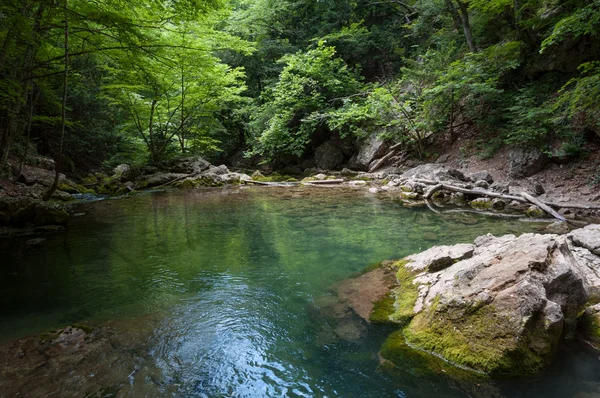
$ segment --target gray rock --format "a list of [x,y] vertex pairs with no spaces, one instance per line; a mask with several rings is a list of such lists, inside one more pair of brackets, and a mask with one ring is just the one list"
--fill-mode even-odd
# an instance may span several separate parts
[[227,167],[228,166],[222,165],[218,166],[210,166],[209,169],[204,173],[209,173],[219,175],[224,175],[229,173],[230,172]]
[[404,259],[409,261],[405,266],[414,271],[423,272],[421,271],[436,272],[445,269],[458,261],[470,258],[473,254],[475,246],[471,244],[460,244],[452,246],[436,246],[430,249],[420,253],[411,255]]
[[504,200],[497,198],[496,198],[492,200],[492,208],[495,210],[502,210],[506,207],[506,203]]
[[355,176],[359,173],[358,172],[347,168],[343,168],[340,173],[340,175],[345,176]]
[[[571,232],[570,237],[556,235],[524,234],[519,237],[508,235],[498,238],[488,235],[477,238],[474,245],[459,245],[447,247],[435,247],[422,253],[406,257],[403,265],[413,276],[412,283],[402,279],[396,306],[407,298],[400,293],[412,285],[417,297],[412,310],[414,317],[404,333],[408,343],[450,361],[496,376],[508,376],[539,370],[553,358],[567,319],[574,319],[584,308],[592,289],[600,288],[600,277],[592,270],[600,268],[600,258],[584,246],[595,248],[600,245],[600,225]],[[430,267],[438,261],[443,267]],[[457,251],[454,256],[447,253],[453,250]]]
[[191,157],[180,159],[171,169],[172,172],[176,173],[193,174],[197,174],[209,169],[211,165],[208,161],[205,160],[201,157],[197,156],[195,157]]
[[373,134],[363,141],[356,156],[351,159],[349,163],[350,168],[364,171],[368,171],[369,165],[375,160],[385,155],[386,152],[389,148],[389,144],[377,137],[377,134]]
[[231,184],[240,183],[241,181],[245,181],[252,180],[252,176],[251,178],[248,174],[241,173],[229,172],[231,173],[224,174],[219,176],[222,181],[226,183]]
[[589,225],[583,228],[575,230],[568,234],[568,238],[577,246],[582,247],[590,251],[596,255],[600,256],[600,225]]
[[472,182],[476,182],[482,180],[486,181],[488,184],[492,184],[494,181],[493,177],[491,175],[487,170],[482,170],[484,171],[479,171],[469,174],[469,178]]
[[260,172],[262,171],[257,170],[253,172],[251,177],[255,179],[262,178],[265,176]]
[[480,188],[487,189],[489,188],[489,184],[487,181],[483,180],[479,180],[474,183],[474,187]]
[[549,160],[547,155],[538,149],[528,148],[529,149],[521,148],[515,148],[510,153],[509,176],[516,179],[530,176],[535,174],[542,170],[547,164]]
[[327,177],[327,175],[323,173],[319,173],[312,177],[315,179],[318,180],[325,180]]
[[462,172],[456,169],[450,168],[437,164],[423,164],[406,171],[401,176],[406,179],[412,178],[415,179],[424,179],[444,181],[465,181],[466,178]]
[[160,172],[147,176],[145,176],[138,185],[143,188],[148,188],[160,186],[166,184],[170,182],[184,177],[189,174],[175,173],[166,173]]
[[526,211],[525,211],[528,216],[534,218],[542,218],[546,216],[546,214],[542,209],[535,205],[532,205],[528,207]]
[[130,165],[126,164],[122,164],[120,165],[119,165],[113,169],[113,177],[121,179],[122,181],[126,181],[132,178],[132,170]]
[[331,140],[330,139],[316,148],[314,157],[316,162],[317,168],[327,170],[334,170],[344,162],[344,154],[342,150],[337,146],[335,141]]
[[510,191],[510,187],[509,183],[504,183],[494,182],[490,187],[490,188],[492,191],[504,194],[508,194]]
[[469,202],[470,206],[476,209],[491,209],[492,207],[492,200],[493,199],[481,197],[483,198],[478,198]]
[[437,164],[447,163],[448,162],[450,158],[450,154],[446,154],[438,157],[436,161]]
[[558,221],[551,224],[546,227],[546,231],[550,233],[557,234],[564,234],[569,233],[570,229],[567,223],[562,221]]

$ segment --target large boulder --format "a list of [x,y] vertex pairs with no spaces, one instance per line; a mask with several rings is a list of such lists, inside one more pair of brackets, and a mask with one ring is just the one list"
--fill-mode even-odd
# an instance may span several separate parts
[[[476,239],[474,244],[434,247],[424,252],[409,256],[395,263],[397,283],[382,302],[387,310],[388,322],[404,324],[403,334],[408,345],[470,370],[495,376],[511,376],[532,374],[542,369],[553,357],[566,325],[575,320],[585,308],[588,300],[600,298],[600,226],[589,226],[566,235],[541,234],[508,235],[498,238],[488,234]],[[389,343],[382,354],[387,359],[394,361],[393,344]],[[600,336],[600,317],[597,317],[595,333]],[[374,308],[382,308],[382,303],[375,303]],[[589,311],[595,317],[599,311]]]
[[358,153],[351,159],[348,166],[352,169],[368,171],[370,164],[375,160],[384,156],[389,148],[389,144],[384,140],[377,137],[377,134],[372,134],[360,145]]
[[538,149],[532,148],[515,148],[510,153],[509,176],[515,179],[529,177],[539,172],[548,164],[549,160],[548,156]]
[[332,170],[338,168],[344,161],[344,154],[342,150],[336,144],[335,140],[329,140],[319,146],[315,151],[315,156],[314,156],[317,168],[325,170]]
[[208,161],[205,160],[201,157],[197,156],[195,157],[191,157],[179,159],[170,170],[174,173],[193,174],[198,174],[206,170],[208,170],[211,165]]

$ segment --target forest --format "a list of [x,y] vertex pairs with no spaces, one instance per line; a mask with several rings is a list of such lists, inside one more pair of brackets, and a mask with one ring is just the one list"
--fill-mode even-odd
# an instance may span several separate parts
[[416,159],[432,156],[427,145],[438,136],[451,141],[467,131],[485,158],[506,145],[533,146],[569,160],[589,156],[588,143],[600,136],[600,0],[169,0],[165,2],[108,0],[5,0],[0,6],[0,164],[4,177],[18,178],[32,151],[56,159],[57,171],[81,174],[126,163],[134,167],[161,166],[192,153],[227,164],[232,159],[249,159],[278,168],[307,163],[319,145],[329,140],[350,146],[373,133],[405,148]]

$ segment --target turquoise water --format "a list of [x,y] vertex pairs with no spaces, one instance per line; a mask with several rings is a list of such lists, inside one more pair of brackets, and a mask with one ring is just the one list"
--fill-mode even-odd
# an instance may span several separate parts
[[[358,191],[305,188],[245,188],[236,189],[147,194],[128,199],[90,203],[77,210],[86,214],[72,219],[68,232],[52,236],[41,247],[25,248],[23,241],[0,244],[2,263],[0,270],[0,342],[7,342],[62,325],[85,322],[98,326],[110,325],[122,339],[110,362],[98,358],[94,364],[96,374],[105,376],[101,387],[135,396],[261,397],[268,396],[389,397],[467,396],[447,380],[433,375],[386,373],[379,368],[378,349],[390,330],[365,323],[351,314],[340,315],[331,310],[332,285],[381,260],[398,258],[436,245],[471,241],[477,236],[490,232],[497,234],[531,232],[541,225],[468,214],[436,214],[424,208],[405,208],[399,201]],[[593,375],[598,375],[597,359],[570,350],[561,354],[566,363],[586,364],[587,374],[563,369],[552,370],[577,381],[584,377],[587,384],[568,385],[566,393],[599,391]],[[556,377],[499,386],[511,396],[547,396]],[[46,379],[50,389],[63,381]],[[93,387],[80,383],[83,394]]]

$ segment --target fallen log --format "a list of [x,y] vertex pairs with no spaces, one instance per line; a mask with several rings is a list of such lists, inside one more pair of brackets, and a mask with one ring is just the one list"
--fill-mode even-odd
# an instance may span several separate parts
[[340,184],[344,182],[344,179],[333,179],[331,180],[318,180],[310,181],[309,184],[323,185],[330,184]]
[[377,161],[375,163],[369,170],[369,173],[371,173],[375,171],[385,164],[385,162],[389,160],[396,152],[394,151],[392,151],[390,152]]
[[551,207],[530,195],[524,192],[523,191],[520,195],[528,201],[534,204],[543,210],[550,215],[551,215],[557,219],[564,222],[567,222],[567,219],[553,209]]
[[265,185],[263,186],[273,185],[272,183],[259,181],[253,180],[244,180],[244,183],[250,183],[258,185]]
[[450,185],[444,184],[438,184],[428,189],[424,195],[424,199],[429,199],[436,192],[443,189],[444,190],[458,192],[470,195],[485,196],[508,200],[514,200],[522,202],[529,202],[525,198],[518,196],[503,194],[485,190],[478,190],[462,188]]

